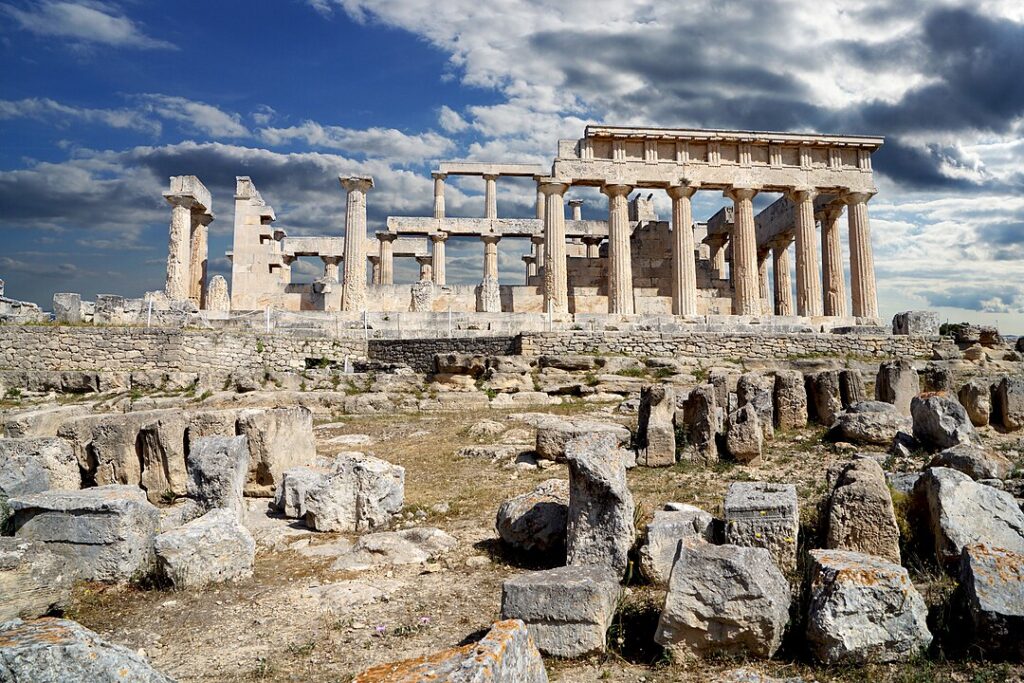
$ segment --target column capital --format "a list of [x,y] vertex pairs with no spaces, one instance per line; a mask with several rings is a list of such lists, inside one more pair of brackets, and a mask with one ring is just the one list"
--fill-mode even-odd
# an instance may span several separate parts
[[841,194],[840,198],[843,204],[849,205],[852,204],[865,203],[871,199],[874,196],[875,192],[854,191],[856,192],[846,191]]
[[584,204],[584,200],[580,199],[574,199],[567,200],[568,207],[576,207],[580,206],[580,207]]
[[527,254],[522,256],[522,261],[528,265],[533,263],[536,261],[536,257],[531,254]]
[[672,185],[666,188],[666,192],[671,199],[690,198],[699,190],[699,184],[684,182],[677,185]]
[[326,265],[337,265],[342,261],[342,257],[334,255],[320,255],[322,262]]
[[376,264],[380,262],[380,256],[377,254],[367,254],[367,260],[372,264]]
[[163,196],[173,207],[181,207],[191,209],[202,206],[195,197],[191,195],[172,193],[164,193]]
[[592,244],[595,245],[599,244],[604,241],[605,238],[603,236],[593,235],[585,235],[581,237],[581,241],[585,244],[590,245]]
[[207,211],[205,212],[194,212],[193,217],[196,223],[204,226],[208,226],[212,223],[216,216],[211,212]]
[[376,232],[375,234],[377,239],[381,242],[394,242],[398,237],[397,233],[385,232]]
[[541,234],[530,235],[530,240],[532,244],[539,245],[544,245],[546,240],[545,235]]
[[436,180],[444,180],[448,177],[448,173],[443,173],[439,171],[431,171],[431,177]]
[[495,181],[499,178],[499,174],[482,174],[483,175],[481,177],[485,180],[491,181]]
[[758,194],[760,188],[737,186],[726,188],[723,192],[724,196],[735,201],[751,199]]
[[437,232],[429,235],[429,239],[434,243],[443,243],[449,238],[449,234],[445,232]]
[[815,213],[815,217],[827,221],[833,221],[837,219],[843,211],[844,203],[838,201],[827,204]]
[[538,189],[546,196],[555,195],[563,196],[570,186],[570,184],[553,178],[541,178],[538,182]]
[[791,201],[796,203],[812,201],[819,195],[817,188],[802,186],[799,186],[790,188],[785,192],[785,196]]
[[414,257],[416,261],[420,266],[427,265],[431,265],[434,258],[430,255],[418,255]]
[[359,191],[366,192],[374,187],[374,182],[372,177],[367,175],[359,175],[349,176],[339,175],[339,181],[343,188],[350,192],[355,191]]
[[793,234],[784,234],[778,236],[767,244],[772,249],[777,249],[784,250],[788,249],[794,238]]
[[634,188],[633,186],[621,183],[617,183],[613,182],[604,184],[601,189],[602,193],[610,197],[617,196],[626,196],[630,194]]
[[486,244],[497,244],[502,239],[502,235],[490,234],[481,235],[481,240]]

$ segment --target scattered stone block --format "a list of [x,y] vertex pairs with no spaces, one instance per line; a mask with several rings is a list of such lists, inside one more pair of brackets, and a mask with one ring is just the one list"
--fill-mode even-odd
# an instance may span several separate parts
[[80,324],[83,320],[82,312],[81,297],[79,293],[55,293],[52,299],[54,319],[57,324]]
[[405,469],[380,459],[355,453],[346,453],[338,456],[332,467],[333,471],[307,491],[304,500],[306,525],[318,531],[339,531],[360,532],[382,528],[388,524],[394,514],[400,511],[404,502]]
[[943,450],[962,443],[971,443],[977,441],[976,432],[964,409],[958,401],[944,395],[915,396],[911,404],[911,413],[913,421],[913,436],[926,448],[933,451]]
[[829,504],[826,537],[826,547],[830,549],[841,549],[879,557],[898,565],[901,560],[899,542],[900,534],[884,472],[879,464],[872,458],[859,458],[851,462],[842,464],[829,474],[828,480],[834,482]]
[[612,435],[615,441],[617,450],[628,445],[632,435],[627,428],[615,423],[600,422],[589,420],[567,420],[553,417],[542,420],[537,426],[535,450],[539,458],[547,459],[561,462],[565,462],[567,445],[572,440],[585,435],[596,433],[606,433]]
[[254,409],[240,411],[237,419],[236,434],[247,437],[250,455],[249,474],[246,492],[252,495],[272,495],[272,487],[278,484],[284,471],[292,467],[312,464],[316,457],[315,439],[312,427],[312,412],[303,407]]
[[896,335],[939,336],[939,317],[937,312],[924,310],[925,311],[909,311],[897,313],[894,317],[892,323],[892,333]]
[[805,376],[805,381],[807,392],[809,398],[808,403],[813,418],[820,424],[827,426],[833,424],[838,413],[843,410],[839,377],[839,372],[835,370],[823,370]]
[[713,655],[771,657],[781,644],[785,627],[789,620],[790,586],[766,549],[681,541],[678,556],[669,581],[668,591],[654,639],[675,655]]
[[752,405],[748,404],[729,414],[726,426],[726,435],[725,439],[727,452],[739,462],[755,466],[760,464],[763,441],[763,433],[760,420],[757,413]]
[[807,393],[803,374],[796,370],[778,370],[775,375],[773,391],[775,425],[778,429],[785,430],[801,429],[807,425],[808,413]]
[[420,683],[424,681],[443,681],[450,683],[547,683],[548,679],[542,659],[525,625],[519,620],[508,620],[495,623],[485,637],[478,643],[449,649],[423,657],[375,666],[357,675],[351,683]]
[[177,528],[157,535],[154,541],[158,572],[176,588],[200,587],[212,583],[238,580],[252,575],[255,552],[255,541],[232,510],[225,509],[215,509]]
[[304,519],[306,512],[305,500],[307,492],[312,488],[320,484],[330,472],[330,467],[296,467],[285,471],[282,475],[281,483],[277,487],[275,491],[275,507],[288,518]]
[[14,439],[18,438],[53,437],[58,435],[58,429],[72,418],[84,415],[90,410],[88,405],[70,404],[72,405],[49,406],[9,412],[3,417],[3,433],[6,438]]
[[1001,480],[1007,478],[1014,469],[1014,464],[1007,458],[995,452],[981,446],[972,444],[959,444],[935,454],[928,467],[947,467],[961,472],[976,480],[991,479]]
[[222,508],[230,510],[240,517],[244,511],[243,490],[249,469],[250,457],[246,436],[231,437],[202,437],[194,441],[187,465],[189,479],[187,487],[188,496],[195,503],[200,514],[215,509]]
[[977,483],[967,475],[949,468],[935,467],[925,471],[915,485],[913,495],[916,503],[926,514],[930,532],[934,539],[936,557],[940,564],[952,568],[959,562],[964,546],[980,540],[1010,551],[1024,553],[1024,514],[1010,493]]
[[41,683],[54,683],[68,681],[87,681],[97,683],[119,683],[126,680],[135,683],[174,683],[173,679],[155,670],[144,657],[124,647],[105,641],[97,634],[73,621],[53,617],[27,621],[16,619],[0,624],[0,681],[35,681]]
[[468,431],[468,435],[472,438],[478,439],[495,437],[505,432],[506,426],[499,422],[492,420],[482,420],[472,425]]
[[66,566],[65,560],[48,550],[44,544],[10,537],[0,537],[0,597],[0,623],[17,618],[30,619],[46,615],[56,610],[63,611],[71,604],[72,574]]
[[677,411],[676,424],[682,424],[687,441],[682,447],[681,458],[689,461],[707,465],[718,463],[719,457],[716,436],[720,429],[714,386],[710,384],[703,384],[692,389],[684,402],[682,411]]
[[964,408],[974,426],[981,427],[988,425],[992,414],[992,388],[989,384],[978,379],[973,379],[962,386],[957,394],[958,400]]
[[444,354],[435,354],[434,359],[435,374],[464,374],[480,377],[486,369],[486,357],[479,355],[456,353],[448,353]]
[[634,539],[634,501],[626,483],[626,467],[617,452],[618,441],[616,436],[606,433],[594,433],[575,439],[568,444],[566,457],[569,465],[569,503],[566,544],[568,565],[602,565],[610,567],[617,576],[622,576],[628,564],[628,554]]
[[927,613],[926,605],[910,580],[906,569],[878,557],[842,550],[811,550],[812,565],[809,576],[809,602],[807,618],[806,637],[810,651],[819,660],[830,664],[845,663],[858,664],[903,661],[911,658],[928,647],[932,639],[926,623]]
[[349,552],[339,557],[332,566],[333,571],[361,571],[383,566],[414,564],[421,564],[437,558],[454,549],[458,543],[455,538],[439,529],[430,527],[418,527],[399,531],[389,531],[372,533],[361,536]]
[[774,377],[765,373],[751,372],[741,375],[737,382],[737,400],[740,407],[750,405],[756,412],[764,440],[772,440],[774,436],[774,422],[775,424],[773,397],[775,381]]
[[77,460],[70,444],[65,440],[53,437],[22,439],[0,439],[0,529],[4,526],[8,516],[6,499],[55,489],[76,490],[80,488],[80,477]]
[[906,433],[912,431],[912,422],[909,417],[899,412],[893,404],[879,401],[862,401],[851,405],[844,411],[839,414],[825,437],[833,441],[842,441],[851,443],[884,446],[891,444],[898,433]]
[[565,549],[569,499],[569,485],[565,480],[550,479],[537,486],[533,491],[505,500],[498,509],[495,526],[502,540],[516,551],[545,553]]
[[1024,428],[1024,379],[1018,378],[1004,377],[994,388],[993,392],[1001,425],[1008,431],[1016,431]]
[[796,566],[799,517],[796,488],[793,484],[781,484],[762,482],[732,482],[728,488],[724,503],[725,543],[746,547],[760,547],[769,550],[776,564],[785,571],[795,570]]
[[672,466],[676,460],[676,444],[674,420],[676,405],[675,392],[673,388],[663,384],[647,385],[641,389],[637,436],[638,462],[646,466]]
[[712,541],[713,516],[697,507],[685,504],[672,504],[674,509],[656,511],[651,523],[646,526],[646,543],[641,547],[639,555],[641,572],[647,580],[656,586],[663,587],[668,585],[671,571],[677,557],[680,541],[702,540]]
[[920,393],[920,377],[910,361],[906,359],[881,362],[876,378],[875,387],[875,399],[895,405],[898,411],[907,415],[911,414],[911,400]]
[[564,566],[548,570],[524,573],[505,580],[502,592],[502,619],[519,619],[525,623],[535,644],[542,654],[565,658],[574,658],[605,651],[605,635],[612,622],[621,590],[617,577],[605,566]]
[[932,362],[928,362],[919,374],[925,392],[953,392],[953,375],[949,367]]
[[51,491],[10,499],[9,504],[14,513],[15,535],[19,540],[43,542],[48,550],[63,558],[76,579],[113,582],[125,582],[150,571],[154,566],[153,539],[160,526],[160,514],[157,508],[148,502],[142,490],[132,486],[110,485],[77,491]]
[[986,543],[973,543],[965,546],[960,566],[960,582],[957,599],[971,629],[971,647],[986,657],[1019,661],[1024,660],[1024,601],[1024,553],[1011,551]]
[[866,391],[862,375],[859,370],[846,368],[839,371],[840,397],[844,410],[853,404],[867,400]]

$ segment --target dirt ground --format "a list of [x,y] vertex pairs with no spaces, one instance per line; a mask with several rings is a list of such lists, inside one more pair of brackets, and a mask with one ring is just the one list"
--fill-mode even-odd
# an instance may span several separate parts
[[[507,554],[498,542],[493,519],[501,500],[527,491],[546,478],[568,478],[565,465],[530,471],[510,463],[458,457],[458,448],[474,443],[501,443],[503,437],[475,440],[468,437],[468,427],[485,418],[508,423],[510,429],[531,429],[511,413],[491,410],[478,413],[404,414],[337,418],[317,427],[319,451],[326,456],[352,447],[329,446],[326,441],[341,434],[368,434],[373,443],[359,448],[406,468],[406,512],[403,524],[436,526],[458,538],[459,546],[436,563],[351,573],[330,571],[342,535],[310,532],[296,522],[266,517],[266,500],[253,500],[249,517],[259,544],[254,577],[243,582],[198,590],[171,591],[140,587],[79,586],[70,616],[116,642],[142,650],[160,670],[182,681],[346,681],[369,665],[416,656],[477,639],[499,617],[502,580],[516,573],[549,565]],[[729,660],[672,663],[652,641],[663,594],[638,582],[628,587],[620,615],[610,633],[610,652],[579,661],[547,661],[552,681],[708,681],[717,673],[742,665],[776,676],[802,676],[809,681],[1021,681],[1024,667],[931,658],[900,665],[839,668],[814,667],[783,651],[771,662]],[[759,467],[723,464],[711,470],[682,465],[664,469],[635,468],[627,475],[644,523],[667,501],[690,502],[718,514],[727,484],[738,479],[796,482],[804,523],[813,525],[817,504],[825,493],[824,471],[846,454],[820,442],[820,431],[812,430],[776,435]],[[930,604],[948,595],[952,581],[924,567],[914,571],[914,580]],[[540,409],[546,412],[599,412],[629,424],[630,417],[612,414],[612,408],[577,405]],[[1021,448],[1020,440],[991,433],[988,438],[1001,449]],[[918,463],[899,463],[908,470],[922,466]]]

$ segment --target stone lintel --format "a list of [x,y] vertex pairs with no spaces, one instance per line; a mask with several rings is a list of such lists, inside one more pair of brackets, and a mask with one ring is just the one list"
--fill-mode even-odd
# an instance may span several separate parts
[[171,201],[170,197],[176,197],[180,196],[192,198],[201,210],[208,211],[211,209],[212,203],[210,192],[197,176],[191,175],[183,175],[181,176],[170,176],[169,191],[164,193],[164,197]]
[[366,175],[338,175],[339,183],[348,191],[358,190],[367,191],[375,186],[372,176]]
[[[401,235],[428,235],[443,232],[453,237],[477,237],[487,234],[494,234],[512,238],[517,237],[530,238],[544,233],[543,220],[535,218],[448,218],[438,219],[425,217],[388,216],[386,223],[389,232]],[[587,235],[607,236],[607,222],[594,220],[577,220],[565,219],[567,237],[581,237]]]
[[466,161],[446,161],[440,163],[438,169],[432,173],[441,175],[488,176],[496,176],[531,177],[547,175],[549,169],[537,164],[472,162]]
[[605,138],[614,139],[701,142],[723,142],[803,145],[807,146],[852,147],[874,150],[884,144],[884,136],[837,135],[764,131],[742,131],[715,129],[655,128],[587,125],[584,134],[585,138]]

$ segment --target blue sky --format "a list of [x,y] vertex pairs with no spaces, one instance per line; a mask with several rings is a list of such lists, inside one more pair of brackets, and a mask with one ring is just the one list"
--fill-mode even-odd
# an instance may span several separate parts
[[[879,193],[870,203],[882,313],[932,306],[946,318],[998,323],[1005,332],[1024,333],[1024,113],[1024,10],[1018,1],[973,2],[773,0],[757,3],[562,2],[381,0],[285,0],[275,3],[0,0],[0,270],[8,295],[47,304],[54,291],[140,293],[162,287],[168,210],[160,195],[170,174],[197,174],[212,189],[217,219],[211,227],[212,270],[226,274],[233,177],[250,174],[290,234],[343,233],[344,200],[337,173],[371,173],[377,184],[369,199],[370,228],[381,227],[386,215],[428,215],[431,202],[429,171],[439,158],[550,162],[558,137],[579,137],[586,122],[880,134],[888,140],[874,162]],[[483,250],[477,242],[449,242],[449,279],[471,283],[479,278]],[[451,215],[481,215],[483,206],[481,182],[450,183],[447,206]],[[531,216],[532,187],[509,181],[499,187],[499,213]],[[522,277],[523,242],[501,243],[501,278],[511,283]],[[580,191],[586,217],[603,217],[607,201],[594,191]],[[695,215],[704,219],[726,202],[719,195],[700,193]],[[317,268],[309,262],[296,269],[308,279]],[[411,264],[402,264],[397,275],[412,279]]]

